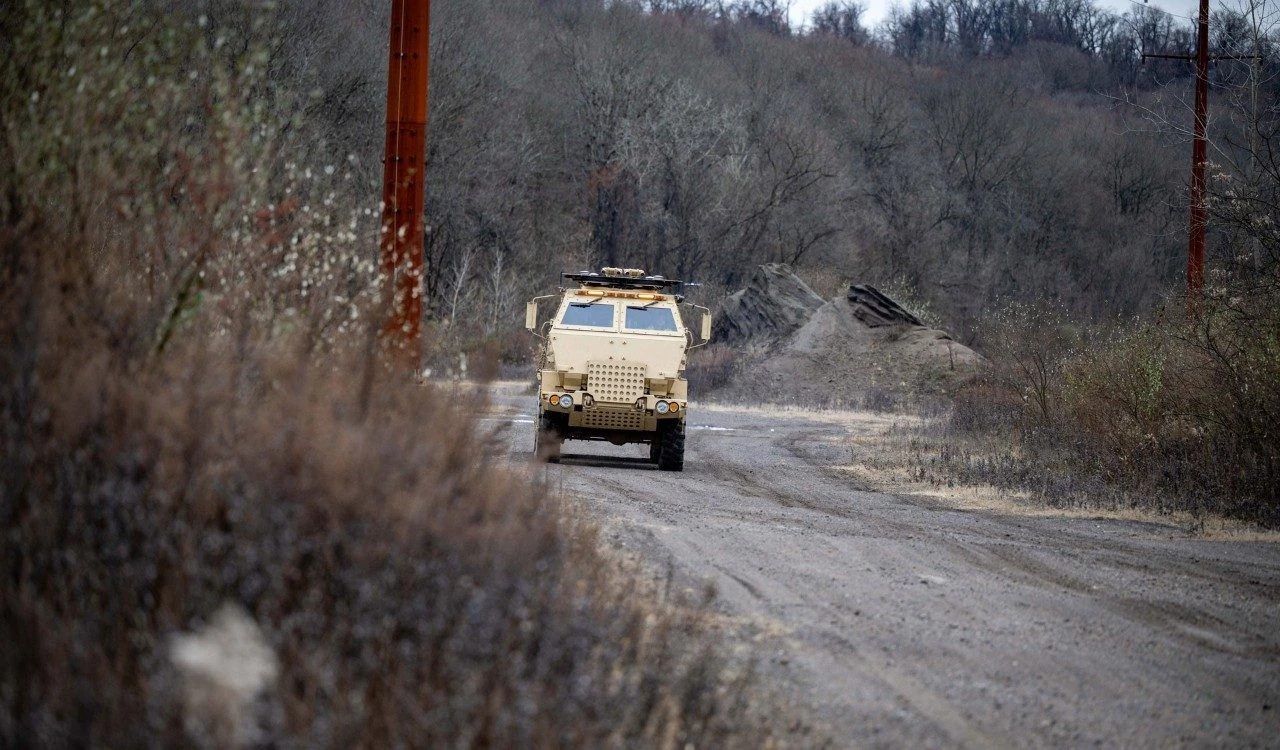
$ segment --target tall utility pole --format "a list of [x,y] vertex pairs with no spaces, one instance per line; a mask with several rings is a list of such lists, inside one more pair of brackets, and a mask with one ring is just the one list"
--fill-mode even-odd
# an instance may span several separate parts
[[1200,0],[1197,40],[1196,68],[1195,112],[1189,238],[1186,278],[1189,303],[1194,306],[1203,289],[1205,266],[1206,211],[1205,203],[1206,182],[1208,98],[1209,28],[1209,0]]
[[1191,195],[1186,279],[1189,310],[1195,312],[1197,300],[1202,293],[1205,269],[1206,210],[1205,206],[1207,147],[1209,35],[1209,0],[1200,0],[1197,27],[1197,47],[1195,56],[1183,54],[1143,54],[1141,58],[1194,60],[1196,67]]
[[419,340],[422,311],[422,276],[424,253],[424,234],[425,152],[428,96],[430,0],[392,0],[384,161],[383,208],[380,241],[382,274],[391,309],[384,331],[385,337],[411,350]]

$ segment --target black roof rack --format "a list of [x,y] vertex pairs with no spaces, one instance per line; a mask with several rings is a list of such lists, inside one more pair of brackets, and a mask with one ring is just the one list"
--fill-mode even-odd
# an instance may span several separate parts
[[674,279],[669,279],[657,276],[643,276],[639,277],[612,275],[608,275],[592,272],[563,273],[562,278],[588,286],[594,286],[623,289],[665,290],[674,289],[682,286],[684,282]]

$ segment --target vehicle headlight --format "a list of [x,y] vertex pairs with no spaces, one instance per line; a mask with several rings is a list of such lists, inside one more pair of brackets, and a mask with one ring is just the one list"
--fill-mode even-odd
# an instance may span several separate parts
[[680,410],[681,406],[678,402],[671,402],[669,406],[670,406],[670,411],[673,413]]
[[563,408],[569,408],[573,406],[573,400],[572,396],[568,395],[561,395],[559,398],[559,406]]
[[656,412],[660,414],[666,414],[670,410],[671,406],[668,402],[664,401],[659,401],[656,405]]

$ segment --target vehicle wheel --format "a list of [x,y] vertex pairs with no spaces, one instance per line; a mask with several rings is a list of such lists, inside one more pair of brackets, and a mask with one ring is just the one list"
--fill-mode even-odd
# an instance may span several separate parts
[[651,442],[649,445],[649,454],[650,462],[655,463],[659,463],[660,459],[662,442],[663,440],[662,433],[659,433]]
[[559,463],[563,439],[550,421],[543,417],[538,422],[535,428],[535,440],[534,451],[536,460],[551,463]]
[[658,460],[659,469],[665,471],[683,471],[685,437],[685,426],[683,420],[673,422],[662,434]]

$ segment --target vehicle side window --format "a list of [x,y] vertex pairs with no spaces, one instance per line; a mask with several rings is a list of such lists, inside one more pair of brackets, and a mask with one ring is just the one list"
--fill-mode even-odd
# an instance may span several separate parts
[[624,325],[626,329],[671,332],[677,332],[678,330],[673,312],[670,308],[661,307],[627,306]]
[[572,303],[568,305],[561,320],[561,325],[582,326],[605,328],[614,328],[614,304],[595,302],[597,303]]

